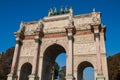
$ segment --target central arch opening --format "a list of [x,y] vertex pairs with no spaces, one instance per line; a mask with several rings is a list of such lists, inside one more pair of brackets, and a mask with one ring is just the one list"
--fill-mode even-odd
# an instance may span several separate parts
[[80,63],[77,69],[77,80],[94,80],[94,69],[93,65],[89,62],[87,61],[83,61],[85,62]]
[[[59,44],[54,44],[50,46],[45,51],[44,53],[44,56],[43,55],[42,80],[52,80],[56,78],[56,76],[55,75],[59,75],[59,70],[60,70],[60,67],[58,63],[56,63],[57,60],[56,60],[56,58],[60,58],[61,57],[61,61],[58,62],[61,62],[61,65],[62,63],[66,63],[66,62],[62,62],[63,57],[65,57],[65,56],[63,56],[63,54],[65,55],[66,52],[63,46],[59,45]],[[58,71],[56,72],[56,69],[58,69]],[[63,56],[63,57],[60,56]]]

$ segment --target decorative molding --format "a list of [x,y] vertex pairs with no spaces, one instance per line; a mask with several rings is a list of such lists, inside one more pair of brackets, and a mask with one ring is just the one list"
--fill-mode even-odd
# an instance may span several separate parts
[[16,44],[22,45],[22,41],[20,40],[16,40]]
[[42,38],[53,38],[62,37],[66,37],[67,35],[65,32],[63,33],[57,33],[51,34],[53,33],[49,34],[44,34],[44,37]]
[[41,44],[43,42],[38,38],[33,39],[36,41],[34,42]]

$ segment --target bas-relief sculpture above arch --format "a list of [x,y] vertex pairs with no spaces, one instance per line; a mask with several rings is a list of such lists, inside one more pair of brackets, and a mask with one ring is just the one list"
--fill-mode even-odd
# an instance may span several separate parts
[[[9,75],[8,76],[8,80],[16,80],[16,77],[20,78],[20,66],[24,64],[26,62],[30,62],[32,65],[32,69],[31,74],[27,77],[29,77],[29,80],[44,80],[46,79],[41,77],[43,77],[42,74],[44,71],[44,66],[43,68],[44,63],[44,59],[45,55],[44,54],[46,50],[47,49],[53,45],[59,45],[63,48],[65,49],[66,55],[67,56],[66,61],[66,80],[77,80],[77,75],[78,77],[77,71],[78,67],[82,62],[87,61],[91,63],[94,67],[95,73],[95,80],[108,80],[107,62],[106,60],[105,41],[104,36],[105,38],[105,28],[106,28],[101,22],[101,14],[102,13],[93,11],[93,12],[87,14],[77,15],[73,15],[73,13],[71,13],[56,15],[45,17],[41,20],[29,22],[22,22],[20,26],[20,28],[16,33],[15,31],[16,41],[16,45],[14,53],[13,62],[12,61],[11,71]],[[53,76],[48,74],[48,76],[52,77]],[[52,61],[50,63],[51,67],[52,65]],[[49,79],[52,80],[52,79],[53,78]]]

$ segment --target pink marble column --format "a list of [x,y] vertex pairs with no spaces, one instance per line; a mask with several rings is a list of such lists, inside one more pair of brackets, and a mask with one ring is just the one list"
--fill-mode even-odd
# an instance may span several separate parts
[[73,36],[72,35],[68,35],[69,39],[68,43],[69,47],[69,59],[68,57],[69,61],[69,65],[68,63],[69,69],[70,70],[68,70],[70,74],[72,74],[72,70],[73,62],[73,41],[72,43]]
[[18,60],[17,60],[19,53],[20,49],[19,51],[21,44],[21,43],[20,39],[16,38],[16,44],[14,54],[12,64],[11,69],[11,73],[15,74],[16,73],[17,63]]
[[66,74],[66,80],[73,80],[73,38],[72,27],[71,29],[67,29],[68,31],[68,48],[67,61]]
[[39,51],[39,45],[40,41],[39,38],[35,38],[35,50],[33,62],[32,74],[36,74],[37,66],[38,57]]
[[97,70],[99,76],[100,73],[100,75],[103,74],[102,69],[102,60],[100,50],[100,39],[99,26],[94,26],[94,31],[95,39],[96,43],[95,41],[96,45],[96,48],[97,60],[98,72]]
[[37,68],[38,64],[38,60],[39,54],[40,40],[38,36],[36,36],[35,39],[35,48],[34,52],[35,50],[34,55],[32,68],[32,72],[30,76],[29,74],[29,80],[38,80],[38,75],[37,74],[38,66]]
[[16,44],[14,53],[13,58],[11,69],[10,73],[8,75],[7,80],[17,80],[17,73],[16,75],[17,71],[18,59],[20,51],[20,48],[22,43],[20,39],[19,38],[18,36],[16,39]]

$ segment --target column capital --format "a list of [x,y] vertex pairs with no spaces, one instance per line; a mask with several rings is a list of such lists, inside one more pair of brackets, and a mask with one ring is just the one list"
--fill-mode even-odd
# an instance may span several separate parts
[[73,35],[68,35],[67,38],[68,36],[68,40],[72,40],[73,42],[74,38]]
[[94,38],[99,38],[100,40],[100,33],[94,33]]
[[16,40],[16,44],[18,44],[22,45],[22,41],[20,40]]
[[22,32],[14,32],[15,37],[20,39],[24,39],[24,33]]
[[95,33],[101,32],[100,31],[101,24],[91,24],[92,28],[94,32]]
[[22,45],[22,40],[20,38],[16,38],[16,44]]
[[35,38],[35,40],[34,38],[35,42],[41,44],[41,42],[40,38]]
[[75,34],[75,28],[73,27],[66,27],[66,32],[67,34],[72,33],[70,34]]
[[34,34],[35,32],[35,36],[37,36],[41,38],[42,38],[44,34],[43,33],[42,31],[35,31]]

